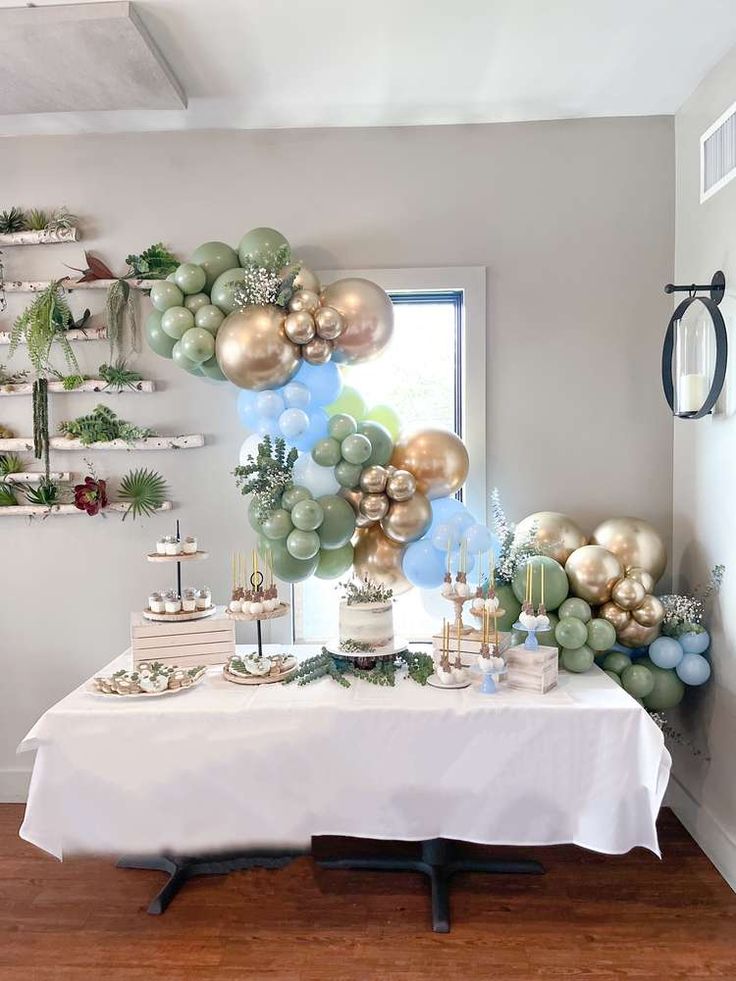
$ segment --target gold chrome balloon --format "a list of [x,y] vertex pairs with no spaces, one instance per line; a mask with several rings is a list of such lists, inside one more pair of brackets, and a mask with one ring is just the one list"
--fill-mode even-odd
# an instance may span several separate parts
[[217,362],[224,375],[236,386],[258,391],[278,387],[287,383],[296,373],[300,365],[299,348],[290,341],[284,332],[284,313],[275,305],[260,305],[247,307],[229,314],[220,325],[216,339],[216,352]]
[[624,577],[617,582],[612,589],[611,598],[621,609],[628,611],[632,611],[641,604],[646,595],[646,591],[641,583],[629,577]]
[[528,515],[517,524],[515,531],[515,542],[520,543],[529,539],[534,530],[533,539],[544,554],[564,565],[571,553],[587,543],[587,537],[573,519],[562,513],[547,511],[542,511]]
[[389,472],[386,487],[386,493],[393,501],[400,502],[410,499],[414,494],[416,490],[416,482],[414,476],[406,470],[399,470],[391,466],[388,468]]
[[391,541],[383,534],[380,525],[376,524],[368,528],[359,530],[354,540],[354,551],[353,566],[356,577],[371,579],[391,588],[396,596],[410,589],[411,585],[403,575],[402,562],[405,547]]
[[373,465],[365,468],[362,472],[360,478],[360,488],[367,494],[381,494],[385,491],[388,477],[386,470],[383,466]]
[[328,340],[334,340],[340,336],[344,329],[344,320],[341,314],[333,308],[328,306],[324,306],[315,311],[314,316],[314,320],[318,335]]
[[318,365],[324,364],[330,361],[332,354],[332,343],[320,337],[315,337],[301,348],[304,360],[311,364]]
[[633,567],[628,569],[626,574],[628,579],[633,579],[638,582],[644,587],[645,593],[649,594],[653,592],[655,585],[654,577],[649,573],[642,569],[637,567]]
[[455,433],[438,429],[427,429],[415,433],[399,441],[396,445],[391,461],[398,469],[407,470],[414,475],[417,490],[432,499],[453,495],[464,483],[468,476],[469,464],[468,452],[461,440]]
[[350,503],[355,513],[356,526],[359,528],[366,527],[374,522],[363,515],[360,509],[360,505],[364,494],[358,489],[351,490],[347,489],[343,489],[341,493],[344,498]]
[[298,272],[294,281],[294,285],[296,289],[308,290],[313,292],[319,294],[321,287],[320,281],[314,272],[302,264]]
[[623,629],[617,632],[617,639],[620,644],[630,648],[636,648],[645,647],[651,644],[660,634],[660,626],[646,627],[632,619]]
[[335,308],[343,316],[345,327],[335,343],[334,361],[341,363],[352,364],[368,360],[377,356],[390,340],[393,332],[393,306],[386,292],[373,282],[360,278],[347,278],[334,282],[322,290],[322,305]]
[[315,337],[316,331],[315,324],[311,314],[306,311],[290,312],[286,317],[284,323],[284,329],[287,336],[294,344],[305,345]]
[[392,502],[387,514],[381,521],[381,527],[385,535],[391,540],[400,544],[407,544],[417,540],[425,534],[432,521],[432,510],[428,499],[424,494],[417,492],[411,498],[401,502]]
[[652,627],[659,626],[663,621],[665,614],[664,606],[658,598],[652,595],[648,595],[644,599],[641,604],[632,610],[632,616],[635,621],[642,626],[647,627]]
[[304,289],[297,289],[289,300],[288,307],[291,312],[300,312],[305,311],[311,314],[315,313],[320,307],[320,297],[318,293],[312,290]]
[[633,517],[619,517],[606,520],[595,529],[590,542],[601,545],[617,556],[625,570],[635,567],[640,568],[649,573],[656,581],[663,575],[667,562],[666,549],[663,540],[654,527],[645,520]]
[[363,495],[359,505],[360,513],[370,521],[375,522],[381,520],[387,513],[389,509],[389,499],[382,493],[369,493]]
[[623,570],[619,561],[611,552],[599,545],[585,545],[572,553],[565,564],[565,572],[567,573],[573,595],[581,598],[594,605],[607,603],[610,599],[613,586],[623,575]]
[[609,601],[601,606],[598,612],[598,616],[608,621],[615,628],[617,632],[624,629],[631,620],[631,614],[623,610],[614,601]]

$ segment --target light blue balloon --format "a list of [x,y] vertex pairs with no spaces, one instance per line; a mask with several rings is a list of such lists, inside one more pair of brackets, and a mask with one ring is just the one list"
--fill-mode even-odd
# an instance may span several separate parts
[[286,439],[291,440],[295,439],[304,434],[308,427],[310,422],[309,417],[303,409],[297,408],[288,408],[283,411],[279,417],[278,422],[281,433]]
[[251,390],[241,389],[238,395],[237,402],[237,410],[240,421],[243,427],[256,432],[260,418],[259,414],[256,409],[255,401],[257,393]]
[[707,659],[700,654],[696,653],[687,653],[675,669],[678,676],[683,683],[690,686],[698,686],[703,684],[708,681],[711,673],[711,666]]
[[443,554],[436,549],[427,538],[410,543],[406,548],[402,562],[402,567],[405,577],[415,586],[422,589],[433,589],[439,587],[443,583],[445,568],[445,559]]
[[457,514],[467,510],[462,502],[453,497],[446,497],[430,501],[432,512],[432,528],[439,524],[446,523],[452,517]]
[[263,436],[268,435],[274,438],[279,436],[280,432],[278,424],[278,420],[270,417],[263,416],[259,416],[256,428],[256,432]]
[[469,553],[477,554],[479,552],[486,553],[492,548],[493,538],[491,531],[482,524],[476,523],[467,529],[464,536],[467,547]]
[[460,536],[463,537],[468,530],[476,523],[475,519],[465,506],[463,504],[463,511],[458,512],[449,519],[449,523],[458,528]]
[[255,402],[257,412],[263,417],[276,419],[285,411],[285,406],[283,398],[274,390],[268,390],[258,393]]
[[680,635],[678,639],[683,651],[687,654],[699,655],[706,652],[710,644],[710,636],[706,630],[699,632],[689,632]]
[[[450,569],[453,574],[459,571],[459,566],[461,554],[459,549],[450,553]],[[465,563],[465,572],[469,574],[472,572],[476,564],[475,556],[468,554]],[[446,553],[445,555],[445,562],[446,560]]]
[[343,383],[337,365],[331,361],[322,365],[312,365],[303,360],[300,368],[292,380],[306,385],[311,394],[311,404],[317,406],[327,405],[335,401],[342,391]]
[[665,636],[661,636],[653,641],[649,648],[648,654],[652,662],[658,667],[664,669],[669,669],[676,668],[684,658],[684,652],[682,646],[676,639]]
[[315,408],[307,414],[309,418],[309,423],[307,428],[303,434],[295,440],[295,445],[297,449],[304,453],[310,453],[315,444],[322,439],[326,438],[328,434],[328,417],[322,408]]
[[308,409],[311,401],[311,394],[308,388],[304,383],[293,381],[286,384],[280,391],[285,404],[288,408]]
[[429,536],[433,547],[437,550],[445,553],[449,550],[454,551],[459,548],[461,535],[457,526],[450,521],[436,525],[433,531],[430,527]]

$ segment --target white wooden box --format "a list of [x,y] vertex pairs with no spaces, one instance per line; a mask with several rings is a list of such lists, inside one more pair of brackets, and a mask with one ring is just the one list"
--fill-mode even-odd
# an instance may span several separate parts
[[512,688],[543,694],[555,688],[558,682],[558,651],[556,647],[540,646],[537,651],[529,651],[522,645],[513,645],[504,652],[507,664],[507,683]]
[[201,620],[176,622],[151,622],[138,613],[131,614],[131,646],[134,666],[139,666],[141,662],[155,660],[167,665],[177,665],[181,667],[223,664],[235,653],[235,624],[223,613],[219,611],[212,616]]

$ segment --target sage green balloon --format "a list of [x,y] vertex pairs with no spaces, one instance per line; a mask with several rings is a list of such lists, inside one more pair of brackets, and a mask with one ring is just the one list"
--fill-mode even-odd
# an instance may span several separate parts
[[372,446],[370,440],[363,434],[358,433],[347,436],[339,445],[340,451],[342,456],[347,462],[358,465],[361,464],[367,464],[372,452]]
[[365,466],[376,465],[386,466],[390,462],[394,449],[394,442],[387,428],[377,421],[371,420],[366,420],[359,423],[358,432],[369,439],[371,446],[371,452]]
[[558,613],[560,619],[567,617],[574,617],[586,623],[592,618],[592,611],[590,605],[582,599],[577,597],[569,597],[559,606]]
[[[284,582],[295,583],[303,581],[311,577],[315,572],[318,565],[318,552],[309,560],[300,560],[290,554],[282,541],[272,541],[260,536],[259,541],[259,552],[264,559],[270,549],[273,570],[275,577]],[[300,531],[299,534],[309,534]]]
[[215,352],[215,341],[213,336],[207,331],[201,328],[193,327],[184,333],[181,339],[182,348],[187,357],[196,364],[201,364],[214,356]]
[[321,466],[328,467],[333,467],[340,462],[341,456],[341,444],[335,439],[331,437],[327,437],[318,441],[313,448],[311,454],[315,462]]
[[150,293],[151,302],[155,309],[163,312],[172,307],[179,307],[183,305],[184,296],[182,292],[176,284],[167,280],[162,280],[153,284]]
[[228,270],[235,268],[240,264],[237,253],[233,248],[225,243],[217,241],[212,241],[200,245],[191,256],[191,261],[204,269],[206,277],[206,288],[211,290],[214,283],[220,275]]
[[269,516],[262,522],[262,533],[270,540],[274,540],[285,539],[293,529],[293,525],[290,513],[281,507],[273,510]]
[[559,650],[559,645],[555,637],[555,629],[559,621],[557,615],[553,613],[547,614],[550,624],[550,629],[546,631],[537,632],[536,636],[539,644],[542,646],[554,647]]
[[586,645],[573,649],[563,649],[561,653],[561,662],[563,667],[567,670],[574,673],[583,673],[590,669],[594,663],[594,652]]
[[315,575],[319,579],[334,579],[340,577],[352,566],[354,549],[352,543],[348,542],[339,548],[329,549],[322,548],[319,553],[319,559]]
[[275,229],[267,227],[257,227],[247,232],[240,241],[238,248],[239,263],[244,266],[250,263],[261,264],[268,264],[278,250],[284,248],[289,249],[289,244],[286,238]]
[[298,529],[294,529],[288,536],[286,540],[286,548],[289,554],[294,558],[300,560],[308,560],[318,555],[320,546],[319,537],[315,531],[306,531]]
[[608,670],[604,670],[604,673],[620,687],[622,687],[622,682],[620,676],[616,673],[612,671]]
[[654,689],[655,681],[654,676],[647,666],[637,662],[625,668],[620,677],[622,686],[629,694],[636,698],[644,698],[650,694]]
[[245,274],[245,270],[239,267],[224,271],[216,280],[211,289],[211,303],[227,314],[232,313],[236,308],[233,296],[233,287],[238,283],[243,281]]
[[663,711],[676,707],[684,697],[685,687],[674,669],[663,669],[655,666],[647,656],[637,660],[636,664],[648,668],[654,679],[654,685],[651,692],[643,698],[644,707],[653,711]]
[[184,301],[184,306],[192,312],[195,316],[195,325],[196,323],[196,315],[197,311],[205,306],[211,305],[209,295],[203,292],[200,292],[195,294],[185,296]]
[[206,275],[204,269],[200,266],[194,263],[183,263],[178,266],[174,273],[174,282],[181,290],[186,295],[193,295],[199,293],[204,289],[206,282]]
[[632,663],[631,658],[625,653],[617,651],[611,651],[605,658],[602,665],[605,670],[621,675],[624,670]]
[[[532,557],[528,560],[532,568],[532,603],[535,608],[541,603],[541,566],[544,565],[544,602],[547,610],[555,611],[568,596],[569,586],[567,575],[560,564],[550,557],[538,555]],[[521,602],[525,597],[526,563],[519,563],[513,578],[512,586],[517,599]]]
[[343,413],[338,413],[330,418],[328,422],[328,435],[340,442],[348,436],[357,432],[357,425],[356,421],[353,417]]
[[256,513],[256,499],[252,497],[249,503],[247,512],[250,525],[257,532],[262,532],[263,525]]
[[363,468],[361,465],[348,463],[346,460],[342,460],[335,466],[334,473],[335,477],[340,485],[347,489],[352,489],[358,487]]
[[176,341],[172,350],[172,359],[177,366],[191,374],[201,376],[202,373],[198,364],[191,361],[187,356],[183,349],[181,341]]
[[609,650],[616,643],[616,634],[615,629],[609,621],[601,618],[593,618],[587,624],[587,643],[595,652],[601,652]]
[[312,494],[307,488],[301,485],[292,485],[283,492],[281,501],[281,505],[286,511],[291,511],[296,504],[301,501],[312,499]]
[[161,321],[161,326],[164,332],[176,340],[180,340],[187,331],[194,327],[194,317],[192,313],[183,306],[169,307],[163,314]]
[[316,499],[323,512],[323,520],[318,532],[322,550],[333,550],[342,549],[350,541],[355,530],[355,514],[351,505],[342,497],[335,495],[326,495]]
[[[295,528],[304,531],[316,531],[321,525],[324,519],[324,512],[317,500],[305,499],[294,504],[291,510],[290,518]],[[311,556],[296,556],[306,558]]]
[[195,326],[208,331],[215,337],[219,328],[225,317],[223,311],[213,304],[209,303],[197,309],[195,313]]
[[505,632],[510,631],[514,623],[517,622],[519,614],[521,610],[521,605],[517,600],[512,588],[509,584],[500,584],[496,586],[496,595],[499,600],[499,608],[505,611],[497,620],[498,629]]
[[564,649],[571,650],[582,648],[586,644],[587,636],[586,625],[580,620],[574,617],[567,617],[560,619],[555,629],[555,637],[560,646]]
[[171,358],[175,340],[163,331],[161,327],[162,312],[153,309],[146,320],[144,326],[144,331],[148,345],[154,352],[163,357],[167,358]]
[[200,369],[203,375],[213,380],[220,381],[226,381],[228,380],[221,370],[217,361],[216,356],[214,356],[201,364]]

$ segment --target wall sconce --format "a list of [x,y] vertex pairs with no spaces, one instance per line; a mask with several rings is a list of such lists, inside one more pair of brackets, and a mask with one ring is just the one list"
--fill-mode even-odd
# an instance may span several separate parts
[[[726,372],[728,343],[724,319],[718,307],[725,293],[725,277],[722,271],[716,271],[709,285],[680,286],[671,284],[665,286],[665,293],[687,292],[688,296],[676,308],[668,324],[662,352],[662,382],[666,399],[675,416],[688,419],[699,419],[712,412],[723,387]],[[697,301],[707,310],[708,317],[684,319],[687,310]],[[695,295],[706,290],[709,296]]]

